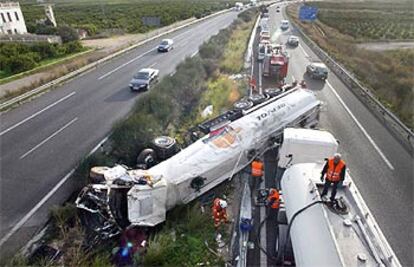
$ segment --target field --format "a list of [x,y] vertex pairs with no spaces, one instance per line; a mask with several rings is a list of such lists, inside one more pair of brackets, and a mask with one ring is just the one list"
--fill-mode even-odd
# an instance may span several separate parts
[[414,9],[413,2],[394,2],[376,2],[342,3],[320,2],[310,4],[319,8],[319,12],[318,17],[321,22],[331,27],[338,29],[341,33],[349,35],[357,39],[366,40],[393,40],[397,39],[401,40],[414,39]]
[[[409,9],[411,3],[398,1],[392,3],[374,2],[345,3],[325,2],[315,2],[311,4],[320,8],[320,12],[315,23],[299,22],[297,15],[298,5],[291,5],[288,9],[289,16],[296,21],[312,40],[331,56],[355,75],[363,84],[374,92],[380,101],[399,117],[407,126],[414,128],[414,113],[413,109],[414,93],[414,49],[400,49],[384,51],[373,51],[360,48],[356,45],[363,42],[382,41],[392,41],[396,39],[404,39],[413,38],[414,16],[413,9]],[[380,14],[385,14],[381,18]]]
[[[109,29],[114,30],[119,30],[116,32],[141,33],[150,30],[152,26],[145,26],[140,18],[144,17],[156,17],[160,18],[160,27],[168,25],[180,20],[184,20],[194,16],[201,17],[226,7],[234,1],[212,0],[208,1],[194,0],[159,0],[153,1],[147,0],[123,1],[125,0],[115,1],[55,1],[54,10],[55,15],[58,25],[68,25],[77,28],[84,28],[92,35]],[[29,31],[35,31],[35,21],[44,17],[43,7],[31,1],[26,1],[21,4],[27,25]]]

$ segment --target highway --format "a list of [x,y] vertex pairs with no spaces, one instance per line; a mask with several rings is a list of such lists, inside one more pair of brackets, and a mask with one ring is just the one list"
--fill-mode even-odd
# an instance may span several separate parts
[[[159,69],[161,77],[173,73],[176,66],[186,57],[193,56],[198,52],[198,47],[221,29],[227,27],[237,16],[237,12],[231,11],[190,26],[145,44],[114,59],[66,83],[59,88],[51,91],[1,115],[0,139],[1,143],[0,165],[1,169],[1,196],[0,245],[2,249],[24,244],[37,228],[45,223],[50,205],[63,202],[71,192],[71,182],[68,175],[78,162],[103,140],[109,133],[113,124],[126,116],[136,101],[143,93],[131,92],[128,87],[129,81],[140,68],[151,67]],[[167,53],[157,53],[156,48],[162,38],[172,38],[175,42],[174,49]],[[52,197],[47,201],[43,201],[48,192]],[[16,234],[10,235],[17,230],[16,225],[20,226]],[[40,209],[34,213],[35,207]]]
[[[1,122],[0,131],[1,201],[0,238],[4,238],[12,229],[19,222],[65,177],[82,157],[87,154],[106,136],[115,122],[125,117],[140,94],[130,92],[127,86],[132,76],[138,69],[149,66],[160,69],[161,76],[172,73],[176,65],[187,56],[194,55],[201,43],[232,22],[238,13],[229,12],[169,35],[175,40],[175,49],[169,53],[158,54],[154,49],[160,40],[150,42],[119,57],[65,84],[58,89],[49,92],[15,109],[0,115]],[[413,245],[413,157],[337,77],[332,72],[326,82],[310,80],[304,73],[307,64],[318,57],[301,41],[300,46],[295,48],[288,48],[290,59],[288,81],[305,79],[309,88],[315,92],[324,105],[321,117],[320,127],[331,131],[340,141],[340,149],[347,163],[352,176],[379,225],[404,266],[413,266],[412,249]],[[21,243],[39,226],[43,224],[49,207],[67,197],[70,181],[68,181],[51,199],[42,205],[42,209],[21,227],[19,240],[7,241]],[[276,13],[276,9],[271,7],[269,23],[272,31],[272,40],[285,43],[289,35],[296,33],[292,29],[282,32],[279,27],[279,23],[284,13]],[[265,81],[263,87],[272,85]],[[257,75],[258,64],[255,69]]]
[[[413,157],[383,125],[331,71],[326,82],[313,80],[305,75],[306,65],[313,60],[318,59],[314,53],[308,48],[304,42],[300,41],[300,47],[286,47],[290,56],[288,79],[288,83],[294,79],[300,81],[304,79],[309,89],[313,90],[324,105],[319,127],[331,131],[340,142],[340,150],[347,164],[351,174],[364,199],[403,266],[414,266],[412,253],[413,241]],[[276,6],[269,8],[270,16],[269,20],[272,36],[272,42],[286,43],[288,36],[292,34],[299,36],[292,27],[285,31],[280,30],[280,20],[285,19],[284,12],[276,12]],[[268,80],[263,80],[263,88],[276,86]],[[259,65],[256,61],[254,70],[258,82]]]

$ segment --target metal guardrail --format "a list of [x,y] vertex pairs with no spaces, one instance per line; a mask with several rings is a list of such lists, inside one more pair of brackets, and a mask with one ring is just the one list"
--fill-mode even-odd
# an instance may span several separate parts
[[414,132],[404,124],[375,97],[371,90],[365,87],[348,71],[325,52],[300,29],[300,27],[285,13],[286,17],[290,19],[291,24],[295,27],[296,31],[301,35],[302,39],[312,50],[336,75],[370,110],[391,132],[395,136],[396,136],[407,149],[412,152],[414,149]]

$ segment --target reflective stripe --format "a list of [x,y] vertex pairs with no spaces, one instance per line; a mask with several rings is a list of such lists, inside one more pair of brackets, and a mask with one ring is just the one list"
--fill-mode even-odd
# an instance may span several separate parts
[[345,162],[342,160],[340,160],[336,166],[335,166],[333,158],[332,158],[328,160],[328,168],[326,176],[326,179],[330,181],[335,182],[340,181],[341,177],[340,176],[342,171],[345,166]]

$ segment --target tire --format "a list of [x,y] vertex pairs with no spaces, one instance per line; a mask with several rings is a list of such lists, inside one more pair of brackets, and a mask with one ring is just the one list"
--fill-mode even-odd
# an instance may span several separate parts
[[157,157],[156,152],[152,149],[148,148],[141,151],[136,160],[136,163],[139,164],[143,164],[148,165],[149,162],[147,160],[148,157],[152,157],[153,161],[156,161]]
[[153,151],[155,151],[157,158],[161,161],[169,158],[176,154],[179,150],[175,139],[167,136],[159,136],[154,139],[152,143]]
[[237,101],[233,104],[233,108],[235,108],[237,110],[246,110],[252,107],[253,106],[253,102],[249,101],[251,100],[245,99],[241,99]]
[[249,97],[249,100],[255,105],[259,104],[265,101],[266,100],[265,96],[256,94],[257,95],[253,95]]

